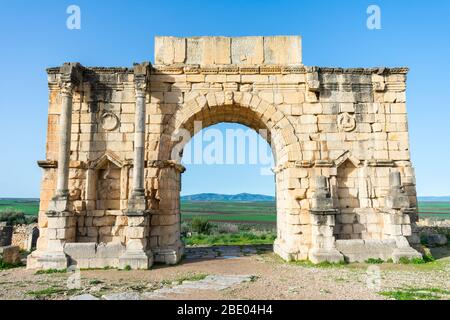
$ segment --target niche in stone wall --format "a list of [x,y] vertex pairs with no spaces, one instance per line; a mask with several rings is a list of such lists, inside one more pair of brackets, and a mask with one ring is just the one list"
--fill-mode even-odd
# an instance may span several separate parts
[[120,210],[120,181],[121,169],[111,162],[107,162],[103,167],[97,170],[97,202],[96,209],[101,210]]
[[121,210],[125,207],[128,191],[129,175],[130,163],[121,161],[113,152],[108,152],[90,164],[87,175],[86,216],[78,220],[78,232],[77,237],[79,242],[96,242],[98,243],[119,242],[125,243],[125,236],[124,229],[126,225],[126,217]]
[[362,233],[365,229],[360,216],[361,211],[360,194],[360,184],[358,161],[350,157],[346,157],[338,166],[337,171],[335,190],[335,195],[336,206],[339,212],[336,217],[336,223],[334,232],[336,239],[362,239]]

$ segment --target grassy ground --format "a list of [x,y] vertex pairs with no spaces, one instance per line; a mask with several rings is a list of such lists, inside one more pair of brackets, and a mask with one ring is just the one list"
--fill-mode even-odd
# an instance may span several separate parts
[[182,239],[186,245],[190,246],[197,245],[214,245],[212,246],[221,245],[249,245],[272,244],[277,236],[273,233],[268,232],[259,234],[252,232],[240,232],[235,234],[215,234],[211,235],[197,234],[187,238]]

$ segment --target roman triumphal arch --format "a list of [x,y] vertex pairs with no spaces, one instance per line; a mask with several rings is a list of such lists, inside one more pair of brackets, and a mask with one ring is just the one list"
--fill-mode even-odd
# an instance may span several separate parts
[[363,261],[369,258],[392,259],[396,262],[401,257],[421,257],[413,247],[419,243],[416,230],[417,212],[414,171],[410,159],[405,98],[407,68],[329,68],[303,66],[301,54],[301,38],[296,36],[274,36],[270,37],[197,37],[191,38],[155,37],[155,64],[141,63],[129,68],[84,67],[77,63],[67,63],[59,67],[48,69],[49,99],[46,159],[38,162],[43,171],[40,200],[39,224],[40,234],[36,250],[28,258],[28,268],[63,268],[75,264],[82,268],[115,267],[149,268],[154,262],[179,263],[183,253],[183,245],[180,239],[180,219],[179,198],[181,175],[184,169],[180,162],[180,152],[184,144],[195,132],[195,121],[201,121],[204,127],[220,122],[237,122],[257,130],[265,129],[275,157],[277,235],[274,251],[286,260],[336,261]]

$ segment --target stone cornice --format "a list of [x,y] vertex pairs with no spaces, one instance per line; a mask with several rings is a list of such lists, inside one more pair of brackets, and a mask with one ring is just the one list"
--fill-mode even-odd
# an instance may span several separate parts
[[[336,168],[339,166],[336,160],[331,160],[303,160],[292,162],[286,162],[275,167],[273,170],[274,173],[278,173],[286,169],[291,168]],[[385,159],[372,159],[367,161],[367,166],[372,167],[395,167],[396,165],[394,161]],[[363,166],[363,162],[358,166]]]
[[[345,68],[323,67],[309,67],[301,65],[260,65],[244,66],[230,65],[210,66],[188,65],[154,65],[149,68],[151,74],[214,74],[301,74],[305,74],[311,72],[339,74],[365,74],[369,75],[374,74],[384,75],[393,74],[407,74],[410,68],[404,67],[385,68],[381,67],[369,68]],[[133,74],[133,68],[121,67],[82,67],[86,72],[103,73],[107,74],[120,73]],[[54,67],[46,69],[48,74],[60,74],[60,67]]]
[[147,162],[147,167],[161,168],[165,168],[172,167],[178,171],[182,173],[187,169],[181,164],[173,160],[150,160],[148,161]]
[[313,66],[309,67],[301,65],[256,65],[248,66],[226,65],[214,66],[184,65],[153,65],[151,69],[151,74],[155,74],[159,75],[164,74],[170,74],[174,75],[179,74],[234,74],[239,74],[243,75],[252,74],[304,74],[316,72],[322,74],[326,73],[339,74],[364,74],[369,75],[376,74],[380,75],[393,74],[407,74],[409,70],[407,67],[383,68],[344,68],[322,67]]
[[[133,73],[133,69],[132,68],[122,67],[83,67],[83,68],[86,72],[107,73],[128,73],[132,74]],[[51,67],[46,69],[47,74],[60,74],[60,67]]]
[[45,169],[52,168],[57,168],[57,161],[55,160],[38,160],[37,162],[38,166]]

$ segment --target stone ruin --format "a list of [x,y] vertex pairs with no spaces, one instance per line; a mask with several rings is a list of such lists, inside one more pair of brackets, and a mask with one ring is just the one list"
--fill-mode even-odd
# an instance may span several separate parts
[[28,225],[16,225],[13,229],[12,244],[17,246],[21,249],[30,252],[36,248],[37,240],[39,236],[39,230],[36,223]]
[[12,264],[17,264],[21,262],[20,255],[20,247],[12,245],[13,227],[6,224],[6,222],[1,222],[0,225],[0,261],[5,263]]
[[407,68],[336,68],[303,66],[301,38],[297,36],[272,36],[268,37],[197,37],[191,38],[155,37],[155,64],[146,62],[127,67],[86,67],[74,62],[48,69],[49,99],[46,160],[37,162],[43,170],[39,218],[40,235],[36,250],[28,258],[28,268],[65,268],[70,264],[87,267],[149,268],[155,261],[173,265],[179,262],[184,250],[180,235],[180,191],[181,175],[185,169],[179,162],[184,142],[179,132],[195,133],[194,121],[202,121],[203,128],[221,122],[239,123],[256,130],[265,129],[269,132],[266,138],[272,147],[275,160],[277,231],[274,251],[285,260],[338,261],[360,261],[371,257],[398,260],[402,257],[421,257],[412,247],[419,243],[416,227],[418,218],[414,171],[410,158],[406,106],[406,84]]

